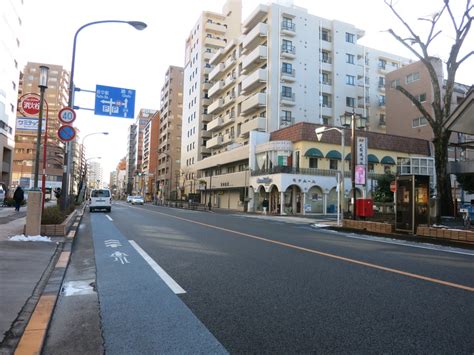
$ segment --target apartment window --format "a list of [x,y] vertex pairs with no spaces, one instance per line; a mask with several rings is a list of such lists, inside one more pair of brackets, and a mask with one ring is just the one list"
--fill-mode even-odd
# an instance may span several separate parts
[[385,77],[381,76],[379,76],[378,81],[378,87],[381,88],[385,86]]
[[338,170],[338,160],[334,159],[330,159],[329,162],[329,169],[332,170]]
[[412,128],[422,127],[427,125],[428,123],[425,117],[420,117],[413,119],[412,126]]
[[346,63],[353,64],[355,63],[355,56],[352,54],[346,53]]
[[282,24],[282,28],[283,30],[287,30],[294,31],[295,29],[295,25],[292,20],[292,18],[284,17],[283,18]]
[[282,86],[282,94],[281,92],[282,97],[284,97],[291,98],[292,96],[292,88],[287,86]]
[[417,73],[412,73],[407,76],[406,79],[406,83],[408,84],[413,82],[417,80],[419,80],[420,76],[419,78],[419,72],[415,72]]
[[378,63],[378,67],[382,69],[385,69],[386,68],[386,64],[387,64],[386,60],[382,59],[379,59]]
[[324,41],[330,42],[331,40],[329,32],[330,31],[326,29],[322,29],[321,32],[321,39]]
[[280,121],[281,125],[291,125],[292,123],[292,113],[291,111],[283,110],[282,111],[281,117]]
[[321,83],[326,85],[330,85],[330,82],[329,73],[325,72],[322,72],[321,75]]
[[368,166],[368,171],[372,173],[375,171],[374,163],[370,163],[369,161]]
[[425,93],[418,95],[418,99],[420,103],[426,102],[426,93]]
[[380,95],[378,98],[379,107],[380,106],[384,106],[385,104],[385,95]]
[[282,73],[292,74],[292,64],[290,63],[284,63],[286,62],[282,63]]
[[355,76],[350,75],[346,75],[346,84],[349,85],[355,85]]
[[309,168],[318,168],[318,158],[310,157],[309,160]]
[[346,97],[346,106],[349,107],[355,107],[355,98],[351,97]]
[[322,106],[325,107],[331,107],[331,104],[329,95],[324,94],[321,96]]
[[292,52],[293,50],[293,48],[292,41],[283,39],[285,40],[282,41],[282,51],[285,52]]
[[355,43],[355,35],[351,33],[346,32],[345,36],[346,40],[346,42],[351,43]]
[[330,57],[329,52],[325,51],[321,51],[321,61],[324,63],[330,63]]
[[390,84],[391,88],[397,88],[395,87],[400,86],[400,80],[398,79],[396,80],[392,80]]

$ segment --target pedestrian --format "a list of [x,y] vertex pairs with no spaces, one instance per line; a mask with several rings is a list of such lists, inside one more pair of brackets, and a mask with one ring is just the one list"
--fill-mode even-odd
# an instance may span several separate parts
[[267,213],[269,206],[269,202],[267,198],[264,198],[263,203],[262,201],[263,213],[265,215],[267,215]]
[[13,198],[15,202],[15,211],[20,211],[20,206],[24,199],[24,192],[20,185],[15,190]]

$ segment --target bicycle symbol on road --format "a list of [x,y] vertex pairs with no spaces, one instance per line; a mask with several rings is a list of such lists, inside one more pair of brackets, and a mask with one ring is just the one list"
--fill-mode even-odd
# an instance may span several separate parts
[[109,256],[114,258],[114,262],[119,261],[120,261],[122,265],[128,263],[130,263],[127,258],[128,255],[125,253],[119,252],[121,251],[117,251],[112,254]]

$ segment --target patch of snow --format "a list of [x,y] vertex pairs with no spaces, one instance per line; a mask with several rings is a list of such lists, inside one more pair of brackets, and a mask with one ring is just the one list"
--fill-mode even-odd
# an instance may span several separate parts
[[26,236],[22,234],[23,235],[16,235],[12,237],[9,238],[10,241],[27,241],[25,242],[33,241],[48,242],[52,242],[51,238],[44,236],[39,235],[35,236]]
[[316,223],[312,225],[313,227],[318,228],[325,228],[330,227],[330,225],[318,223]]

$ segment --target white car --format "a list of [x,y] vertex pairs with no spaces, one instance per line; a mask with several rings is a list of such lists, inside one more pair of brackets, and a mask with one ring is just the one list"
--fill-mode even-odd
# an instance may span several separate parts
[[129,203],[130,203],[132,199],[134,196],[132,195],[128,195],[126,200],[128,204]]
[[108,212],[112,211],[111,210],[112,199],[110,190],[108,189],[93,189],[91,192],[89,202],[90,202],[89,207],[90,212],[94,212],[92,211],[99,209],[104,209]]
[[143,205],[144,204],[144,200],[142,196],[132,196],[131,200],[131,204],[134,205],[139,204]]

